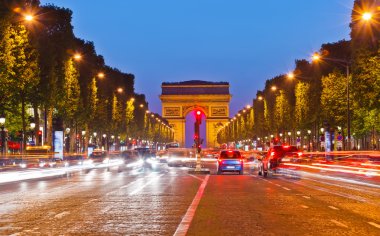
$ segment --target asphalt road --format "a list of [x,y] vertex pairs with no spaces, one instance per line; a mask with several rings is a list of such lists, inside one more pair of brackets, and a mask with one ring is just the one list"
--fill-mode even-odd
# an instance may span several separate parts
[[211,175],[189,175],[186,168],[168,167],[162,163],[157,169],[128,168],[120,172],[116,166],[110,169],[95,169],[88,171],[79,171],[66,175],[46,179],[23,181],[0,185],[0,235],[186,235],[380,235],[380,185],[370,179],[349,178],[349,176],[336,176],[328,177],[326,173],[318,173],[313,172],[309,175],[294,172],[271,176],[266,179],[259,177],[247,167],[244,175],[227,174],[223,175],[215,175],[215,164],[206,165],[211,169]]

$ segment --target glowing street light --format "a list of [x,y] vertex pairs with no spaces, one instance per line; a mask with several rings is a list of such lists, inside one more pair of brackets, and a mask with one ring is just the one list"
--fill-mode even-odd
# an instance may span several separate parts
[[24,16],[24,19],[29,22],[34,20],[34,16],[29,14],[28,14]]
[[320,60],[321,58],[321,57],[318,53],[314,53],[312,56],[312,61],[315,61],[316,62]]
[[294,79],[295,77],[294,73],[292,72],[290,72],[287,74],[287,78],[290,79]]
[[276,86],[272,86],[271,89],[272,91],[276,91],[277,89],[277,87]]
[[369,12],[366,12],[362,14],[362,19],[366,21],[370,21],[372,19],[373,15],[373,14]]
[[261,101],[263,100],[263,97],[262,96],[258,96],[258,100]]
[[98,78],[103,79],[105,76],[106,75],[102,72],[99,72],[97,75]]
[[117,87],[117,92],[120,93],[124,92],[123,91],[123,88],[119,87],[118,89]]
[[73,58],[78,61],[82,59],[82,55],[78,53],[76,54],[75,54]]

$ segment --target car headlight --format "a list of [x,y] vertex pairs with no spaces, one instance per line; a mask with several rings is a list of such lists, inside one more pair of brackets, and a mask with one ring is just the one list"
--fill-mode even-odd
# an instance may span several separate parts
[[39,167],[44,167],[45,165],[44,161],[43,163],[42,161],[40,164],[39,162]]
[[26,163],[21,163],[19,164],[21,168],[26,168],[27,167]]
[[85,160],[84,162],[83,160],[83,165],[89,165],[93,163],[93,160]]

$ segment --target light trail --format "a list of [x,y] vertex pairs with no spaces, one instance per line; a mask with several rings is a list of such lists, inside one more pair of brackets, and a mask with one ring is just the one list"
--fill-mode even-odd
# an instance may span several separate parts
[[343,169],[327,168],[315,166],[306,165],[289,163],[284,163],[283,165],[289,166],[300,167],[311,169],[321,170],[335,172],[348,173],[362,175],[379,176],[380,176],[380,173],[369,172],[357,171]]
[[363,168],[359,167],[344,166],[342,165],[332,165],[326,164],[316,163],[311,164],[315,166],[320,166],[335,167],[343,168],[348,169],[364,170],[369,171],[380,171],[380,169]]

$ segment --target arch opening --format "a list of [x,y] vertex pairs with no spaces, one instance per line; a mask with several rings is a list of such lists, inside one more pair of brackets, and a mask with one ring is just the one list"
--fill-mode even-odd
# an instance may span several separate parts
[[[194,128],[196,120],[196,116],[195,112],[199,110],[200,109],[194,109],[186,114],[185,117],[185,147],[189,148],[193,147],[194,143],[194,138],[195,130]],[[203,139],[203,143],[201,145],[202,148],[206,147],[207,140],[206,137],[206,116],[202,111],[201,117],[202,121],[200,127],[200,138]]]

